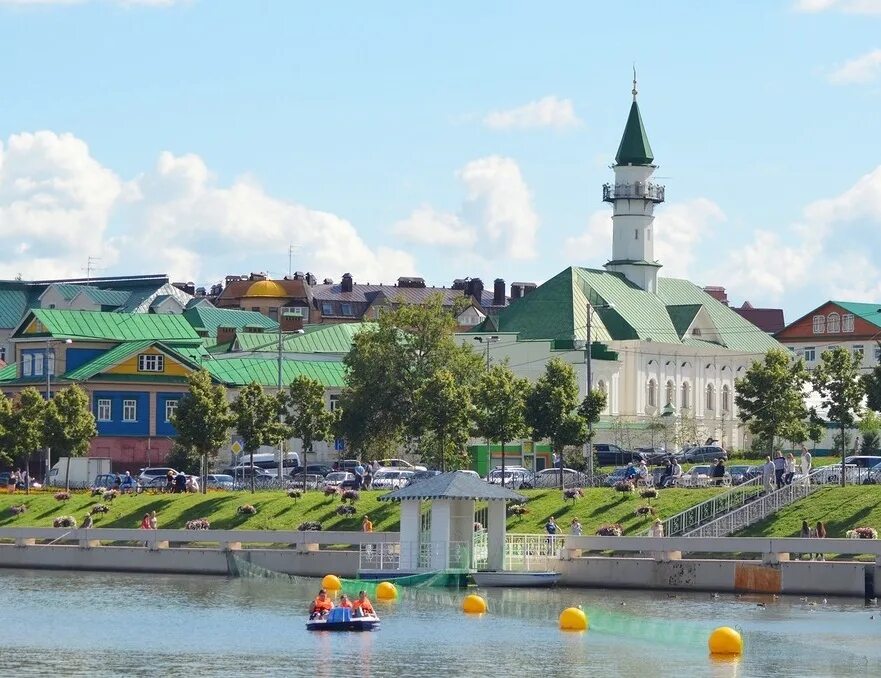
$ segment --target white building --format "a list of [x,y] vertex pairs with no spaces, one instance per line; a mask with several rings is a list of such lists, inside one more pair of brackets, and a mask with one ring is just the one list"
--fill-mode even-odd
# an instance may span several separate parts
[[[569,267],[467,333],[458,335],[463,343],[471,343],[492,361],[507,360],[515,373],[535,380],[551,357],[558,356],[577,367],[584,396],[587,377],[584,346],[590,331],[592,384],[608,393],[608,409],[598,428],[598,439],[635,446],[675,443],[657,436],[670,436],[670,429],[679,430],[680,441],[716,437],[727,447],[743,448],[746,428],[739,425],[734,404],[734,382],[753,361],[763,356],[768,349],[781,346],[777,341],[687,280],[658,277],[661,264],[654,258],[653,209],[665,201],[665,188],[651,180],[656,167],[636,99],[636,84],[634,80],[633,101],[614,165],[615,183],[603,185],[603,200],[612,205],[613,252],[603,269]],[[631,431],[622,440],[622,430]]]

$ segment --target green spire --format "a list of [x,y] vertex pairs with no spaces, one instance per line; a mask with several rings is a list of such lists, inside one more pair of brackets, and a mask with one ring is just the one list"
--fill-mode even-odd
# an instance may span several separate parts
[[651,165],[653,161],[653,155],[641,117],[638,105],[634,98],[616,157],[616,164],[621,165]]

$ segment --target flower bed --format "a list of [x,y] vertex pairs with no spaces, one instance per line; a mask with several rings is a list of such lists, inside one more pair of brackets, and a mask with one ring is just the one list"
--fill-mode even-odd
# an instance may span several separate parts
[[353,515],[356,513],[356,509],[354,506],[345,504],[337,507],[336,514],[342,516]]
[[53,519],[53,527],[58,528],[76,528],[77,524],[76,519],[72,516],[61,516]]
[[289,489],[287,492],[287,496],[292,499],[296,500],[302,497],[302,492],[299,490],[295,489]]
[[236,511],[238,515],[256,515],[258,509],[254,506],[249,504],[245,504],[238,507]]
[[61,491],[54,494],[54,498],[58,501],[68,501],[71,497],[70,493],[65,491]]
[[315,521],[306,521],[297,526],[298,531],[321,531],[322,527],[320,523]]
[[103,494],[106,490],[106,488],[100,487],[95,487],[91,488],[90,493],[92,497],[98,496],[102,496]]
[[646,499],[650,499],[657,498],[659,495],[657,489],[649,488],[640,492],[640,497]]
[[341,497],[341,501],[345,502],[346,501],[353,503],[358,500],[360,496],[358,491],[349,489],[343,491]]
[[614,486],[615,491],[622,493],[622,495],[634,492],[635,487],[633,482],[629,480],[622,480],[617,482]]
[[99,503],[92,506],[89,511],[89,514],[92,515],[100,513],[109,513],[109,508],[107,505]]
[[846,532],[846,537],[856,539],[878,539],[878,532],[872,527],[862,526]]
[[338,489],[335,487],[325,487],[324,490],[324,495],[327,496],[334,496],[338,494]]
[[654,507],[645,505],[647,506],[641,506],[636,509],[636,515],[642,517],[652,516],[656,515],[656,510]]
[[27,511],[27,506],[23,504],[18,505],[13,505],[9,507],[9,512],[13,515],[19,515]]
[[570,500],[574,501],[582,497],[583,497],[583,491],[579,488],[571,488],[563,491],[563,495],[565,500]]
[[528,514],[529,510],[526,505],[521,503],[522,504],[513,504],[508,507],[508,514],[516,516],[522,516]]
[[205,518],[199,518],[188,521],[185,526],[187,530],[207,530],[211,527],[209,521]]
[[620,524],[605,524],[600,527],[596,532],[596,536],[622,536],[623,530]]
[[112,501],[118,497],[119,497],[119,491],[112,489],[107,489],[102,494],[102,499],[105,501]]

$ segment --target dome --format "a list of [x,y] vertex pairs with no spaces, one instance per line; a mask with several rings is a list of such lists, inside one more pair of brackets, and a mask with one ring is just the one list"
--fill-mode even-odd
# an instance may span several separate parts
[[246,292],[245,297],[261,297],[284,298],[289,296],[285,289],[280,283],[270,280],[262,280],[253,283]]

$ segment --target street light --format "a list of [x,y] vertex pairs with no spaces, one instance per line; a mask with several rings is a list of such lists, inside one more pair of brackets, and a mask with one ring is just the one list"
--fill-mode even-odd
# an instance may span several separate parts
[[[592,335],[592,318],[593,310],[605,310],[615,308],[612,304],[608,303],[596,304],[592,305],[588,300],[586,308],[587,313],[586,328],[586,341],[584,347],[585,379],[585,398],[589,397],[592,387],[592,357],[591,353]],[[591,447],[592,443],[592,422],[588,420],[588,434],[584,454],[588,463],[588,473],[592,483],[594,475],[594,459]],[[561,483],[562,481],[562,462],[561,464]]]
[[[486,353],[486,369],[489,370],[490,366],[490,344],[495,343],[499,341],[499,337],[495,335],[489,336],[477,336],[473,337],[474,341],[482,343],[485,347]],[[487,464],[487,478],[489,481],[489,475],[491,463],[491,442],[487,437],[486,441],[488,457]],[[505,452],[503,446],[501,451],[502,459],[502,479],[501,477],[502,488],[505,484],[504,474],[505,458]],[[443,454],[443,450],[440,452]]]
[[[48,405],[51,397],[51,378],[55,368],[54,354],[52,362],[51,369],[49,359],[51,348],[53,344],[62,344],[69,345],[73,343],[72,339],[53,339],[47,336],[44,366],[46,377],[46,387],[45,398]],[[46,445],[45,466],[43,481],[45,486],[51,467],[51,448]]]

